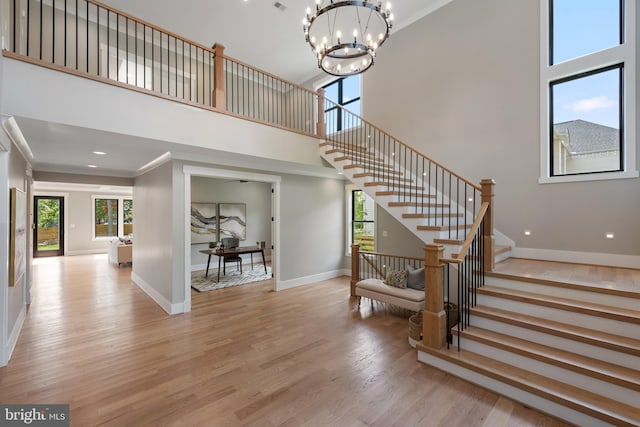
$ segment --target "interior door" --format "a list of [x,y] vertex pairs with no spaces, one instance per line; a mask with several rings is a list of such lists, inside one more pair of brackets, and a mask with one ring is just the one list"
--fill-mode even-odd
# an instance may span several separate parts
[[35,224],[33,236],[33,257],[59,256],[64,255],[64,197],[46,196],[34,196],[34,224]]

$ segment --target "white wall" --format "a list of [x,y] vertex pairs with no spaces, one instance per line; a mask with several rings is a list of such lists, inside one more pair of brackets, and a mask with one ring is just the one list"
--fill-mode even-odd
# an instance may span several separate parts
[[282,272],[281,277],[283,281],[296,281],[306,277],[339,270],[344,268],[345,228],[344,182],[339,180],[289,175],[283,175],[281,190],[281,258]]
[[[539,184],[540,132],[539,117],[540,23],[539,0],[487,0],[480,2],[472,0],[456,0],[395,34],[385,43],[373,68],[364,75],[363,109],[367,119],[396,137],[474,182],[488,177],[496,180],[495,226],[523,248],[588,253],[601,253],[637,257],[640,253],[640,179],[547,184]],[[615,232],[615,240],[605,239],[605,232]],[[524,229],[532,230],[531,237],[524,236]]]
[[[25,261],[25,273],[19,281],[12,287],[8,287],[9,269],[9,245],[10,227],[9,208],[10,204],[9,189],[14,187],[25,192],[28,198],[30,190],[27,173],[31,167],[15,146],[9,143],[2,129],[2,146],[8,148],[9,152],[3,152],[0,147],[0,196],[3,201],[4,208],[0,214],[0,243],[2,247],[0,253],[2,261],[0,268],[0,320],[1,332],[0,366],[6,365],[15,346],[25,318],[29,275],[28,269],[29,265],[27,257]],[[28,216],[25,223],[29,224]],[[30,234],[27,233],[27,241]]]
[[[248,182],[244,183],[234,180],[221,179],[193,176],[191,183],[191,202],[236,203],[246,203],[246,240],[239,242],[243,246],[253,246],[258,241],[266,241],[265,257],[269,257],[271,252],[271,197],[271,184],[260,182]],[[208,256],[198,251],[209,248],[207,243],[196,244],[192,243],[191,248],[191,268],[202,269],[206,264]],[[250,263],[250,255],[242,255],[244,263]],[[254,260],[257,259],[254,254]]]
[[132,280],[153,298],[160,305],[168,312],[180,312],[180,307],[173,306],[176,302],[174,287],[174,240],[180,237],[174,234],[174,208],[173,171],[171,163],[166,163],[135,179],[134,190],[133,194],[135,202],[134,210],[135,240],[132,251]]
[[317,139],[214,112],[205,110],[125,89],[5,58],[5,82],[12,82],[4,87],[4,110],[18,116],[168,142],[281,161],[289,162],[308,167],[319,167],[324,165],[318,154]]

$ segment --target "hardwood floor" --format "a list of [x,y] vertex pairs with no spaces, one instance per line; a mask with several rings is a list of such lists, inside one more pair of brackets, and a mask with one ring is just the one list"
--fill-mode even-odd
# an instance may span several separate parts
[[130,267],[118,268],[107,263],[106,255],[39,259],[34,264],[34,298],[10,365],[0,369],[0,403],[70,403],[72,426],[112,425],[241,426],[563,426],[559,421],[418,362],[415,351],[407,344],[407,313],[395,312],[380,304],[364,304],[358,309],[355,299],[350,299],[347,277],[274,293],[269,281],[193,295],[193,312],[170,317],[130,281]]

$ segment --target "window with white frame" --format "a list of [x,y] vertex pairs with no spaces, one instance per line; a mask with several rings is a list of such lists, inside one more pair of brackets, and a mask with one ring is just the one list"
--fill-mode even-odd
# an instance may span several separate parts
[[541,0],[542,17],[541,70],[541,163],[540,182],[560,182],[633,177],[639,176],[636,169],[635,66],[635,0],[591,0],[578,2],[573,0]]
[[129,235],[133,233],[133,201],[130,197],[116,196],[92,196],[93,239],[98,239]]

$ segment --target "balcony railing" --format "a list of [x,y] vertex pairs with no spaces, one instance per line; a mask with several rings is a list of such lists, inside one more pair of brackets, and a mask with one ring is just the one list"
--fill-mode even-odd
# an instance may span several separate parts
[[317,111],[317,94],[301,86],[291,83],[225,55],[223,46],[215,45],[211,48],[188,40],[137,18],[91,0],[11,0],[11,32],[10,53],[21,59],[102,81],[146,92],[203,108],[211,109],[308,135],[316,135]]

